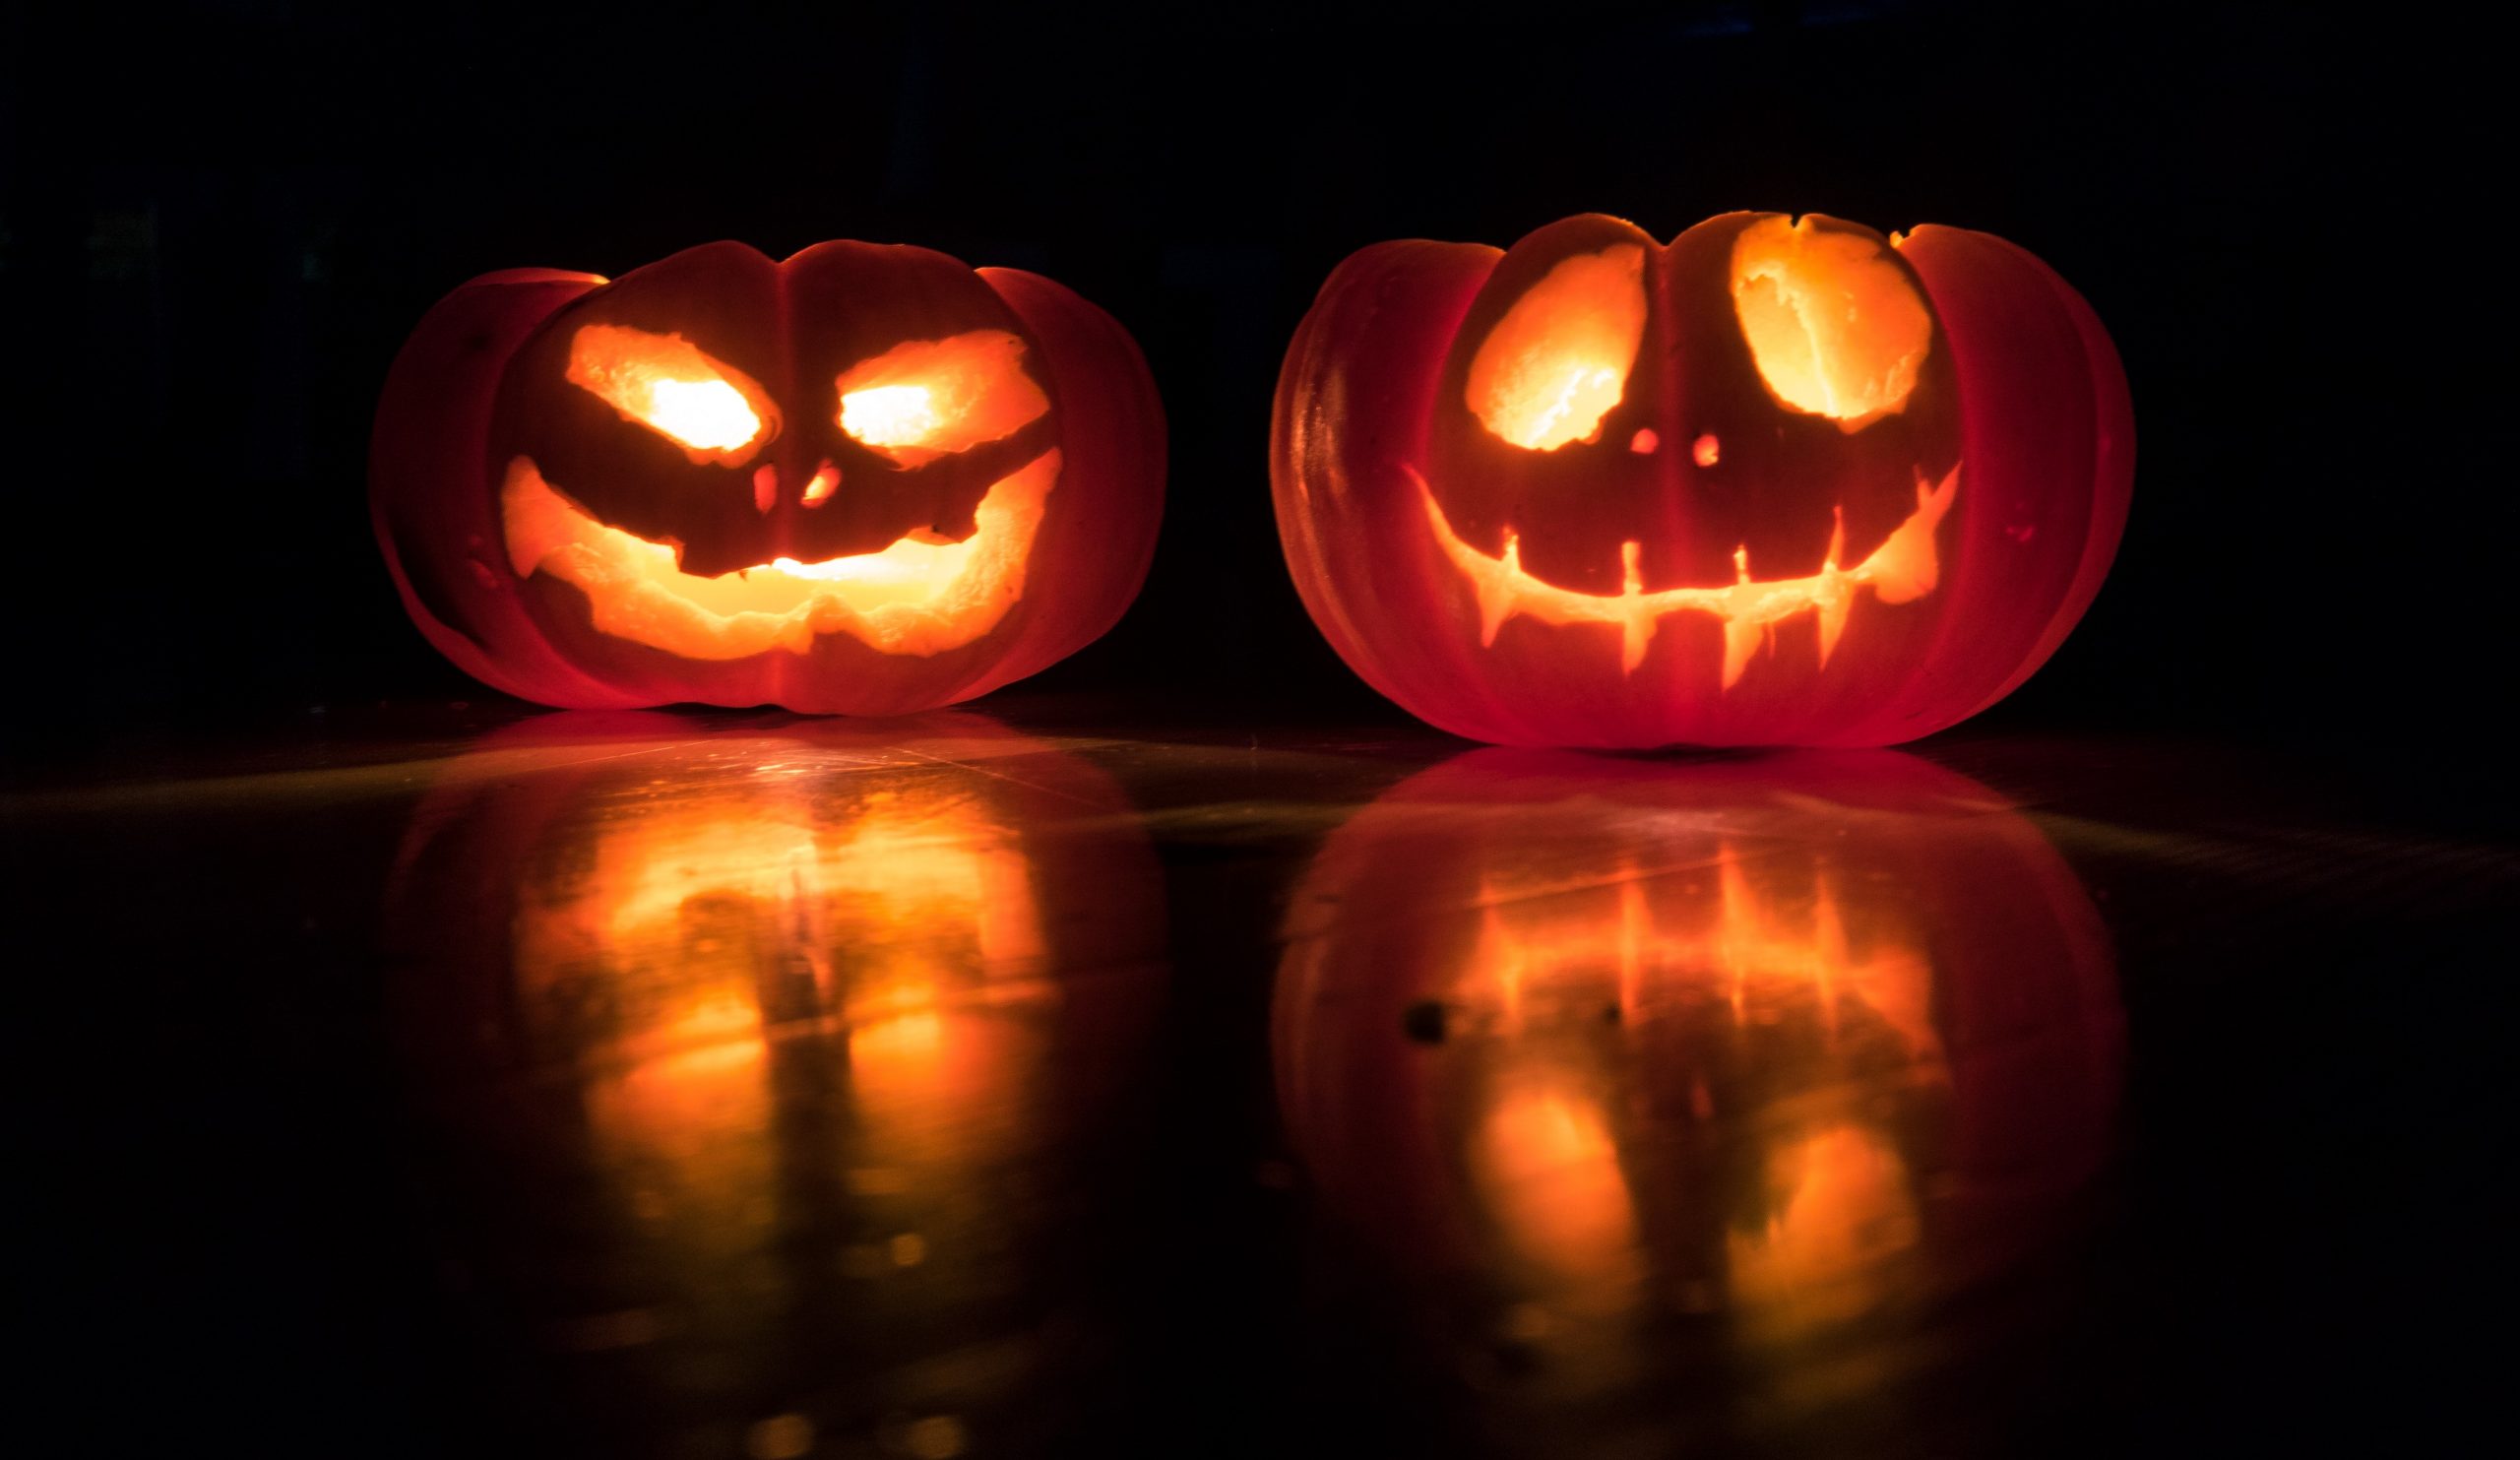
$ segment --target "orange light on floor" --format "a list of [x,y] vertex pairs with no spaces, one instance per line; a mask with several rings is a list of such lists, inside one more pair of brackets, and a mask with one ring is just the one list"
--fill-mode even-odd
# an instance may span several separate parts
[[932,1358],[931,1333],[1034,1319],[1040,1273],[1063,1262],[1076,1213],[1029,1196],[1066,1181],[1081,1148],[1128,1117],[1110,1105],[1136,1078],[1164,983],[1160,874],[1118,789],[1089,763],[974,715],[729,726],[697,737],[681,716],[541,715],[495,733],[449,764],[412,817],[386,901],[403,1048],[431,1112],[466,1137],[461,1202],[489,1216],[508,1300],[556,1345],[621,1375],[791,1372],[799,1312],[889,1365]]
[[905,1161],[933,1158],[958,1124],[955,1108],[1007,1106],[1004,1091],[1027,1076],[1022,1047],[991,1032],[990,991],[1040,979],[1046,956],[1030,865],[1012,834],[971,796],[870,793],[837,805],[808,781],[767,770],[720,793],[603,821],[581,855],[551,866],[530,889],[514,934],[517,975],[531,996],[604,1011],[603,1064],[621,1069],[598,1082],[599,1124],[636,1167],[686,1166],[682,1185],[721,1185],[745,1143],[766,1140],[768,1045],[839,1020],[869,1133]]
[[1499,1097],[1484,1114],[1469,1153],[1471,1167],[1492,1217],[1517,1254],[1574,1287],[1596,1289],[1633,1274],[1637,1218],[1605,1111],[1582,1093],[1552,1088],[1544,1074],[1533,1074]]
[[[1284,1122],[1328,1211],[1376,1239],[1388,1262],[1440,1288],[1457,1361],[1473,1365],[1499,1332],[1530,1357],[1536,1386],[1505,1404],[1573,1398],[1606,1417],[1674,1375],[1659,1336],[1682,1322],[1724,1351],[1718,1366],[1751,1403],[1791,1403],[1786,1387],[1873,1382],[1839,1362],[1865,1335],[2006,1270],[2028,1244],[2048,1239],[2103,1155],[2116,1088],[2117,1022],[2105,933],[2072,872],[2036,829],[1984,787],[1906,756],[1820,754],[1676,762],[1487,749],[1459,757],[1396,787],[1330,836],[1290,901],[1272,1036]],[[1486,1323],[1459,1321],[1465,1293]]]
[[1456,976],[1461,1000],[1496,1012],[1498,1032],[1518,1035],[1539,1019],[1593,1012],[1605,994],[1623,1019],[1644,1017],[1655,1002],[1680,991],[1711,990],[1726,999],[1739,1024],[1770,1017],[1762,1006],[1779,999],[1815,998],[1831,1031],[1841,1001],[1858,1000],[1889,1021],[1912,1050],[1928,1054],[1936,1047],[1926,1000],[1932,971],[1921,948],[1879,940],[1858,953],[1846,933],[1845,892],[1835,877],[1822,875],[1806,897],[1787,901],[1752,888],[1741,848],[1724,842],[1713,860],[1711,920],[1702,887],[1685,910],[1673,908],[1668,887],[1649,883],[1631,853],[1606,885],[1571,889],[1520,886],[1508,877],[1481,880],[1480,934]]
[[1727,1287],[1758,1337],[1780,1340],[1856,1317],[1878,1302],[1880,1269],[1920,1239],[1920,1203],[1909,1167],[1881,1133],[1842,1122],[1769,1152],[1763,1176],[1778,1193],[1775,1204],[1756,1225],[1728,1235]]
[[[1901,1059],[1929,1070],[1943,1058],[1931,1018],[1932,967],[1917,934],[1825,861],[1780,876],[1776,848],[1720,838],[1708,859],[1659,867],[1634,841],[1620,847],[1593,877],[1491,868],[1476,891],[1477,933],[1449,978],[1442,1004],[1458,1011],[1477,1062],[1458,1128],[1471,1190],[1494,1238],[1569,1311],[1606,1312],[1635,1301],[1645,1216],[1627,1165],[1633,1107],[1656,1076],[1641,1048],[1667,1027],[1689,1026],[1743,1048],[1771,1047],[1784,1030],[1806,1042],[1811,1079],[1839,1078],[1858,1047],[1877,1059],[1885,1032]],[[1796,1322],[1850,1316],[1878,1297],[1865,1283],[1883,1256],[1914,1240],[1917,1208],[1904,1164],[1880,1133],[1851,1123],[1803,1135],[1788,1130],[1763,1159],[1772,1196],[1752,1209],[1765,1215],[1727,1237],[1724,1293],[1744,1310],[1776,1309]],[[1660,1194],[1711,1201],[1714,1192]]]

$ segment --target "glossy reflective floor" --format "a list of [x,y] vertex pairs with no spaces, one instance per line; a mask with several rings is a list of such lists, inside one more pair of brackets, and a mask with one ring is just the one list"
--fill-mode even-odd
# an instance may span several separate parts
[[945,1457],[964,1454],[1922,1455],[2232,1453],[2421,1427],[2388,1386],[2457,1372],[2434,1319],[2492,1173],[2458,1034],[2502,973],[2514,859],[2454,812],[2348,790],[2318,769],[2205,746],[1956,736],[1905,753],[1620,759],[1473,748],[1415,728],[1099,730],[1102,709],[1018,699],[901,724],[415,708],[219,745],[114,745],[29,776],[8,796],[11,868],[42,1009],[31,1128],[62,1225],[33,1283],[69,1402],[142,1450],[199,1434],[249,1435],[253,1453]]

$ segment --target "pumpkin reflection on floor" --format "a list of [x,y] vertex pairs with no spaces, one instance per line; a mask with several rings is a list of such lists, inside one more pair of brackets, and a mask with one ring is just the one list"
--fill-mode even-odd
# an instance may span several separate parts
[[[1164,933],[1154,860],[1115,788],[1090,766],[974,716],[942,715],[881,727],[821,723],[728,734],[666,715],[550,716],[490,738],[454,763],[415,820],[396,882],[417,1067],[451,1125],[458,1185],[477,1203],[469,1238],[506,1301],[534,1310],[560,1362],[611,1392],[627,1369],[650,1387],[623,1423],[749,1412],[840,1428],[985,1402],[995,1386],[921,1374],[916,1362],[979,1329],[1029,1334],[1066,1301],[1045,1250],[1064,1209],[1048,1198],[1093,1144],[1145,1035],[1161,982]],[[1040,1359],[1025,1340],[1005,1355],[1019,1371]]]
[[2034,827],[1982,786],[1914,758],[1884,752],[1663,763],[1495,749],[1467,755],[1403,783],[1331,836],[1292,902],[1274,1014],[1277,1075],[1292,1137],[1332,1213],[1382,1250],[1480,1295],[1443,1327],[1478,1335],[1460,1357],[1475,1379],[1507,1352],[1522,1399],[1610,1407],[1695,1380],[1737,1410],[1806,1413],[1883,1386],[1881,1330],[1996,1273],[2064,1215],[2103,1156],[2118,1084],[2119,1019],[2107,941],[2081,886]]

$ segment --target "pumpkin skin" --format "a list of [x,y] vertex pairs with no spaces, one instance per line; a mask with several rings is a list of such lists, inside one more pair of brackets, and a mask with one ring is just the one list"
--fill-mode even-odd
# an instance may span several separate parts
[[1791,1352],[1986,1280],[2056,1236],[2109,1152],[2122,1080],[2123,1021],[2109,935],[2078,878],[2037,828],[1978,782],[1892,751],[1645,762],[1543,750],[1483,748],[1407,779],[1331,834],[1291,897],[1271,1020],[1277,1091],[1291,1139],[1330,1212],[1443,1295],[1473,1292],[1510,1312],[1536,1302],[1551,1316],[1541,1342],[1590,1383],[1658,1393],[1668,1377],[1625,1372],[1666,1348],[1670,1306],[1716,1316],[1725,1353]]
[[1975,714],[2015,688],[2052,653],[2098,592],[2122,531],[2132,479],[2134,428],[2122,368],[2095,314],[2053,272],[2014,244],[1935,224],[1891,239],[1835,219],[1736,212],[1695,225],[1665,246],[1624,221],[1589,214],[1543,227],[1510,248],[1402,240],[1362,249],[1333,272],[1292,343],[1277,391],[1271,463],[1277,518],[1291,570],[1310,614],[1342,658],[1379,692],[1439,729],[1502,744],[1595,748],[1768,744],[1875,747],[1927,734]]
[[[776,262],[739,242],[701,245],[608,283],[599,276],[532,269],[489,274],[459,287],[424,318],[388,374],[371,448],[374,526],[407,609],[431,643],[472,676],[519,697],[565,708],[776,704],[806,713],[904,714],[964,700],[1044,667],[1107,631],[1144,582],[1160,519],[1166,446],[1161,406],[1139,350],[1117,322],[1061,286],[1024,271],[971,268],[925,248],[833,241]],[[852,401],[900,402],[908,393],[920,412],[878,432],[848,413]]]

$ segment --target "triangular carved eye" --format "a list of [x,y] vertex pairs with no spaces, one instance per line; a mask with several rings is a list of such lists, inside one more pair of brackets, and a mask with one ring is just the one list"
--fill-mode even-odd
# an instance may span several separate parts
[[609,404],[623,418],[651,429],[680,445],[695,462],[737,463],[777,425],[777,413],[766,392],[742,372],[717,360],[674,334],[658,334],[627,327],[597,324],[582,327],[573,339],[566,379]]
[[1473,360],[1466,389],[1467,406],[1488,431],[1512,445],[1541,452],[1598,439],[1604,417],[1619,404],[1641,341],[1648,311],[1642,277],[1645,250],[1635,245],[1617,245],[1598,253],[1576,255],[1560,262],[1520,297],[1490,331]]
[[1773,216],[1749,224],[1734,241],[1732,266],[1734,310],[1755,364],[1770,393],[1791,411],[1830,417],[1850,432],[1904,408],[1931,344],[1932,320],[1908,274],[1868,234],[1829,229]]
[[836,421],[845,433],[900,466],[908,469],[1006,436],[1047,413],[1047,397],[1023,367],[1024,343],[1010,332],[971,331],[940,340],[907,342],[839,375]]

